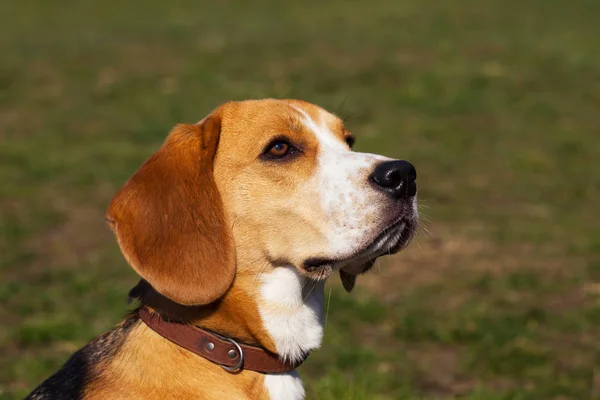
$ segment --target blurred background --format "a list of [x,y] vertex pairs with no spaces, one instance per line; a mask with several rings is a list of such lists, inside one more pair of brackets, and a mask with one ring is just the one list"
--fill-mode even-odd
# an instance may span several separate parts
[[356,149],[411,160],[417,167],[424,229],[406,252],[382,261],[349,296],[333,280],[325,295],[329,300],[325,344],[301,368],[310,399],[599,399],[600,388],[600,2],[594,0],[504,0],[240,1],[18,1],[3,2],[0,20],[0,399],[20,399],[63,363],[77,348],[120,321],[128,308],[125,296],[137,277],[125,263],[103,217],[111,196],[150,154],[158,148],[173,124],[196,122],[225,100],[272,97],[305,99],[341,115],[358,139]]

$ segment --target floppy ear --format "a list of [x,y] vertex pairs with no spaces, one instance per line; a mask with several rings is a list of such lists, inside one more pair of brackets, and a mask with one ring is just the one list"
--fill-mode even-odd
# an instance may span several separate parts
[[149,158],[114,197],[107,212],[107,218],[127,261],[140,276],[151,284],[154,289],[175,302],[186,305],[198,305],[210,303],[224,294],[233,282],[235,271],[235,251],[233,241],[220,195],[215,184],[213,174],[213,163],[220,134],[221,119],[215,112],[197,125],[179,125],[174,128],[159,151]]

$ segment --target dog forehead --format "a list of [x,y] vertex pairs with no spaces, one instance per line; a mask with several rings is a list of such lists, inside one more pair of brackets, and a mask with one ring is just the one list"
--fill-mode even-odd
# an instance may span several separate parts
[[298,100],[285,100],[287,103],[301,114],[301,118],[304,124],[309,125],[306,127],[314,133],[322,144],[327,144],[335,146],[340,143],[344,145],[346,132],[342,121],[339,117],[316,105]]
[[255,141],[271,133],[284,133],[290,129],[290,125],[297,123],[303,126],[304,130],[316,135],[317,142],[332,141],[344,144],[346,132],[341,119],[318,106],[304,101],[292,99],[279,100],[275,99],[266,99],[262,100],[250,100],[226,103],[217,109],[222,117],[222,130],[235,136],[236,141]]

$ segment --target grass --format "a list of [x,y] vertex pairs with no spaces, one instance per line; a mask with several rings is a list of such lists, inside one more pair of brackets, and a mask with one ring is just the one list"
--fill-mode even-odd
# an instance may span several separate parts
[[332,284],[325,344],[301,369],[311,399],[462,399],[467,400],[600,399],[600,115],[600,36],[597,27],[600,3],[592,0],[504,0],[279,2],[271,0],[200,3],[147,1],[143,7],[126,2],[49,2],[25,0],[4,5],[0,23],[0,280],[0,398],[20,399],[80,346],[118,322],[126,311],[125,295],[137,278],[124,262],[103,218],[104,209],[119,186],[159,145],[175,122],[195,122],[224,100],[269,97],[298,97],[341,112],[358,138],[357,150],[379,152],[413,161],[418,166],[420,198],[428,229],[407,252],[381,262],[375,272],[361,279],[353,297]]

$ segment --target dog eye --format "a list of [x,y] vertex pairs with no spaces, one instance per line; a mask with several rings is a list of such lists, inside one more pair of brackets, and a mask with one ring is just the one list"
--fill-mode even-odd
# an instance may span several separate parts
[[276,143],[272,145],[268,152],[269,155],[279,158],[284,156],[289,152],[290,148],[290,146],[286,143],[281,141]]
[[295,148],[286,141],[279,139],[281,140],[276,140],[267,146],[267,147],[263,154],[265,158],[270,159],[282,159],[286,157],[295,152]]

